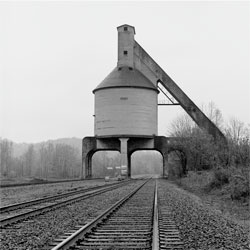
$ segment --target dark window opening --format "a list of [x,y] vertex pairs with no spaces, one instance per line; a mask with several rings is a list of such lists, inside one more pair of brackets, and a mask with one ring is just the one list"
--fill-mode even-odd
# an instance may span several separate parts
[[128,97],[120,97],[120,100],[128,100]]
[[134,69],[132,67],[128,67],[130,68],[128,69],[132,71]]
[[127,31],[129,29],[126,27],[124,27],[124,31]]
[[128,51],[124,51],[123,54],[126,55],[128,54]]

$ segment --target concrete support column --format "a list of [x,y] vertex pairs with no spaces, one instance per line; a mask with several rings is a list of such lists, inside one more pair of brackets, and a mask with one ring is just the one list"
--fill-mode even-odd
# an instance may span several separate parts
[[86,158],[87,158],[87,155],[84,151],[82,154],[82,164],[81,175],[81,179],[85,179],[88,174],[88,166]]
[[131,178],[131,154],[128,154],[128,178]]
[[90,152],[86,152],[88,153],[83,153],[82,158],[82,166],[81,179],[88,179],[92,178],[92,163],[91,165],[92,155],[94,155]]
[[128,147],[127,143],[129,139],[130,138],[119,138],[120,142],[120,146],[121,160],[121,175],[123,171],[126,171],[126,176],[128,176]]
[[91,163],[92,159],[92,155],[94,154],[88,154],[86,160],[87,163],[86,174],[85,178],[90,179],[92,178],[92,163],[91,165],[92,161]]
[[163,177],[167,177],[168,175],[168,154],[169,153],[165,152],[163,154]]
[[82,164],[81,179],[87,178],[91,178],[92,176],[92,168],[91,161],[93,154],[96,150],[96,138],[94,137],[84,137],[82,143]]

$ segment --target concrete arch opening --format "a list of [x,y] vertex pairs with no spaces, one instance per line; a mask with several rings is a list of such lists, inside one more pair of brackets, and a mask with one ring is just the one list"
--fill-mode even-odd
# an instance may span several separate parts
[[185,152],[183,150],[175,148],[173,148],[168,151],[168,174],[170,178],[173,177],[181,177],[186,175],[187,173],[187,156]]
[[[178,146],[178,141],[184,138],[173,138],[158,135],[158,101],[158,95],[161,91],[166,100],[162,105],[180,105],[199,126],[204,129],[215,138],[219,138],[226,143],[226,140],[223,134],[193,102],[182,90],[134,39],[135,31],[134,27],[126,24],[118,26],[118,58],[117,65],[112,71],[93,91],[95,96],[94,131],[94,136],[88,136],[83,138],[82,145],[82,167],[81,178],[90,178],[95,177],[95,166],[92,172],[92,157],[95,152],[99,150],[118,150],[121,154],[120,168],[123,173],[124,178],[131,177],[131,156],[135,150],[158,150],[163,155],[163,176],[168,177],[168,157],[169,149],[174,146]],[[186,166],[186,157],[182,157],[182,166]],[[185,173],[186,169],[182,167]]]
[[91,158],[91,163],[92,177],[95,178],[102,178],[109,177],[110,179],[115,178],[120,174],[120,164],[121,158],[120,153],[119,151],[111,150],[99,150],[94,152]]
[[158,176],[163,176],[163,157],[161,153],[159,151],[155,150],[137,150],[132,153],[130,157],[131,163],[130,165],[131,177],[150,176],[155,176],[160,177]]

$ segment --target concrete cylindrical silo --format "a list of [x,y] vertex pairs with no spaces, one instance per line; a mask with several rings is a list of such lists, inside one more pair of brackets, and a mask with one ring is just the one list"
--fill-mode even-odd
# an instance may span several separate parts
[[95,88],[93,92],[95,95],[95,136],[100,137],[137,137],[135,136],[144,137],[151,137],[157,134],[157,98],[158,90],[144,75],[134,68],[126,66],[117,67]]

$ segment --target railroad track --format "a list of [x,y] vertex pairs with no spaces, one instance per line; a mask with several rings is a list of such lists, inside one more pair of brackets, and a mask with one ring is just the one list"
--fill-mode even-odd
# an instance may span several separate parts
[[[19,183],[4,184],[0,184],[0,188],[7,188],[16,187],[27,186],[40,185],[55,184],[59,183],[76,182],[82,182],[86,180],[80,179],[69,179],[67,180],[61,180],[53,181],[43,180],[35,182]],[[92,179],[87,179],[90,180],[98,180],[102,178],[90,178]]]
[[41,203],[48,202],[52,200],[60,199],[79,194],[85,193],[89,191],[96,190],[101,188],[114,186],[118,184],[116,183],[111,183],[113,184],[108,184],[97,186],[86,188],[87,187],[81,188],[76,189],[78,190],[71,191],[61,194],[49,196],[42,198],[32,200],[24,202],[12,204],[10,205],[0,207],[0,213],[4,213],[15,210],[23,208],[29,206],[35,205]]
[[179,233],[171,217],[171,213],[168,207],[159,207],[160,201],[157,194],[157,182],[154,180],[148,180],[141,185],[108,209],[102,214],[87,224],[82,227],[77,228],[76,232],[68,231],[58,239],[55,240],[51,245],[53,250],[57,250],[68,249],[72,250],[81,249],[103,249],[158,249],[183,249],[183,245],[181,241]]
[[89,198],[94,196],[120,187],[127,184],[130,181],[124,181],[117,184],[117,183],[99,186],[87,188],[75,191],[73,191],[62,194],[34,200],[26,202],[11,205],[0,208],[0,227],[2,228],[13,223],[26,219],[45,212],[49,211],[58,207],[64,206],[75,202]]

